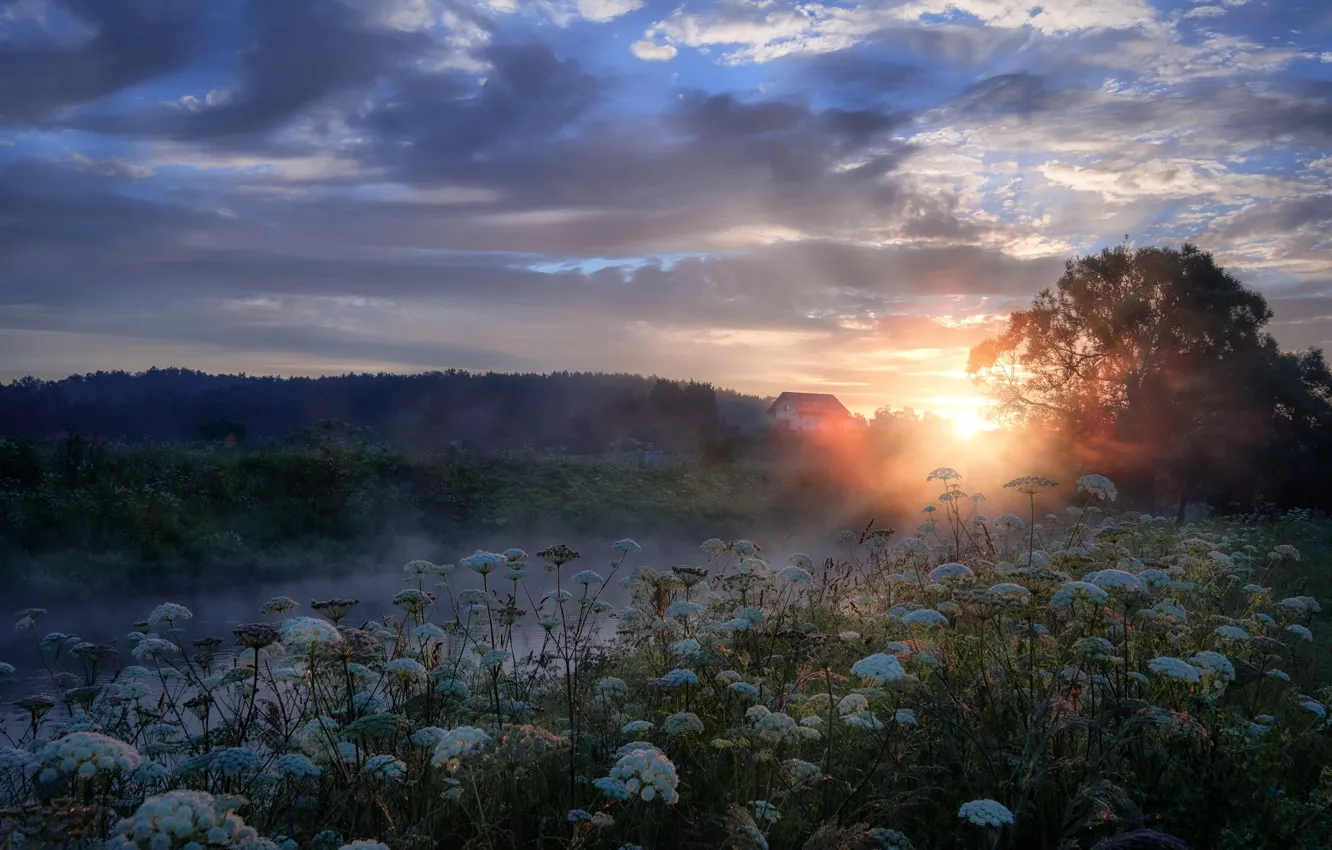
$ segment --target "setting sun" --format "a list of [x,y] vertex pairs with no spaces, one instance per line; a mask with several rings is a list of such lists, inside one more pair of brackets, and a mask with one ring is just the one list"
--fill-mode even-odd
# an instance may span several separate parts
[[986,419],[983,412],[979,410],[964,410],[951,414],[954,432],[961,438],[970,438],[983,431],[994,430],[997,426]]

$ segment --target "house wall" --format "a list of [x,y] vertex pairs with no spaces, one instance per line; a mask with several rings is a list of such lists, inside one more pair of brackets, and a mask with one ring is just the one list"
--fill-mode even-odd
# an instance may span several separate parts
[[774,425],[786,428],[793,431],[815,431],[828,429],[840,425],[819,414],[810,414],[802,415],[795,411],[788,412],[779,410],[770,417]]

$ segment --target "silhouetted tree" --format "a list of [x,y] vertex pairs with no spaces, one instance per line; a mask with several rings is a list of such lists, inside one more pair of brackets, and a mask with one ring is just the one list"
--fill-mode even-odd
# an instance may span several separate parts
[[1191,497],[1220,494],[1237,471],[1273,455],[1276,441],[1298,436],[1307,447],[1326,440],[1327,371],[1320,352],[1284,355],[1264,328],[1272,315],[1264,298],[1216,264],[1211,254],[1186,243],[1181,249],[1118,247],[1069,261],[1056,286],[1040,291],[1029,309],[1012,313],[1004,333],[973,348],[967,369],[997,402],[997,415],[1010,421],[1038,423],[1067,435],[1074,450],[1101,469],[1147,482],[1140,494],[1151,501],[1157,474],[1164,472],[1179,497],[1179,511]]

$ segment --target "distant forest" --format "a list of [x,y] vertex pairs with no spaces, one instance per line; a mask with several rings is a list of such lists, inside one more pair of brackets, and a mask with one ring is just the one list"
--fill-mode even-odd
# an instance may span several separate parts
[[695,382],[680,382],[628,374],[592,373],[513,374],[448,371],[411,375],[361,374],[314,378],[284,378],[218,374],[169,368],[138,372],[96,372],[53,381],[25,378],[0,385],[0,436],[45,439],[70,434],[131,443],[202,440],[253,443],[276,438],[298,439],[319,427],[363,433],[408,450],[429,451],[455,445],[482,450],[528,449],[580,454],[648,446],[668,451],[695,451],[702,440],[759,431],[767,401]]

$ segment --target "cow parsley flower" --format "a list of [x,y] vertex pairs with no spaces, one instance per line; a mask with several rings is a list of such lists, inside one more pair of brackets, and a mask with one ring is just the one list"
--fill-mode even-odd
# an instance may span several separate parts
[[1314,597],[1301,595],[1284,599],[1279,603],[1281,607],[1292,613],[1302,616],[1306,616],[1321,612],[1321,607]]
[[1223,625],[1215,628],[1214,633],[1216,636],[1224,640],[1242,641],[1249,639],[1250,635],[1241,627],[1229,625]]
[[1086,575],[1083,580],[1106,591],[1128,594],[1138,594],[1146,592],[1146,587],[1142,579],[1138,576],[1120,569],[1105,569]]
[[642,548],[638,543],[631,539],[625,538],[615,542],[613,546],[614,550],[624,555],[641,552]]
[[1086,602],[1097,606],[1104,605],[1109,599],[1108,593],[1100,587],[1085,581],[1067,581],[1051,596],[1050,607],[1057,610],[1071,607],[1076,602]]
[[0,747],[0,771],[25,769],[34,763],[36,757],[31,753],[24,750],[8,747]]
[[293,610],[299,607],[299,603],[290,597],[284,596],[276,596],[266,601],[260,609],[261,613],[267,614],[271,613],[281,615],[290,610]]
[[1077,486],[1077,491],[1086,493],[1099,499],[1114,501],[1117,497],[1117,489],[1110,479],[1098,474],[1087,474],[1078,479]]
[[1312,699],[1305,698],[1300,701],[1299,706],[1303,709],[1315,715],[1320,720],[1326,719],[1326,709],[1322,704]]
[[460,560],[458,565],[482,575],[487,575],[510,561],[504,554],[488,552],[478,549],[474,554]]
[[1206,650],[1196,653],[1190,660],[1192,666],[1196,667],[1204,677],[1210,680],[1215,688],[1222,689],[1235,679],[1236,673],[1232,662],[1224,655],[1214,651]]
[[857,693],[852,693],[842,698],[838,703],[837,710],[839,715],[845,715],[867,710],[869,705],[868,701],[864,695]]
[[175,643],[162,639],[151,637],[144,637],[137,643],[131,652],[132,656],[137,660],[145,662],[160,659],[179,650]]
[[289,753],[281,756],[274,762],[274,769],[279,775],[295,779],[312,778],[322,773],[322,768],[316,765],[305,755],[297,753]]
[[803,760],[793,758],[783,762],[783,767],[793,783],[798,785],[823,777],[823,772],[819,766]]
[[596,681],[593,687],[595,699],[598,705],[603,706],[614,700],[623,698],[628,695],[628,685],[621,679],[614,677],[605,677]]
[[369,757],[363,766],[362,771],[383,782],[388,782],[402,779],[406,776],[407,770],[406,764],[391,754],[382,754]]
[[[905,672],[896,656],[882,653],[876,653],[859,660],[852,665],[851,672],[855,675],[876,685],[881,685],[901,680],[905,676]],[[936,612],[930,612],[941,618]]]
[[171,623],[182,622],[193,618],[193,614],[189,609],[182,605],[174,603],[164,603],[154,608],[147,621],[154,624],[164,622]]
[[251,747],[242,746],[217,749],[208,754],[209,768],[213,771],[225,777],[235,777],[246,776],[258,772],[263,763],[261,756]]
[[420,662],[410,658],[399,658],[389,661],[385,666],[385,672],[396,678],[406,681],[422,681],[427,677],[428,671]]
[[893,550],[895,555],[904,558],[912,556],[929,554],[929,546],[922,539],[915,537],[908,537],[901,540],[895,545]]
[[772,823],[780,819],[780,813],[776,806],[765,800],[759,800],[757,801],[752,801],[748,804],[754,808],[754,817],[756,821]]
[[585,585],[589,585],[602,583],[603,579],[599,574],[592,570],[584,570],[577,573],[572,577],[572,581],[577,584]]
[[698,640],[691,638],[687,638],[675,642],[670,645],[669,649],[671,653],[689,659],[693,659],[702,652],[702,648]]
[[1009,481],[1002,486],[1006,489],[1011,489],[1029,495],[1034,495],[1042,490],[1059,486],[1057,481],[1043,476],[1023,476]]
[[[638,796],[648,802],[659,798],[668,805],[674,805],[679,799],[677,789],[679,781],[675,766],[665,755],[653,747],[648,746],[629,750],[620,756],[610,772],[609,779],[616,780],[623,789],[624,798]],[[607,787],[598,781],[593,784],[609,796],[614,796],[607,792]]]
[[388,846],[384,843],[364,839],[356,840],[342,845],[337,850],[389,850]]
[[704,729],[704,725],[699,717],[693,712],[679,712],[665,718],[662,723],[662,729],[667,735],[674,736],[695,733],[701,733]]
[[700,550],[712,557],[716,557],[724,553],[727,548],[726,543],[720,539],[713,537],[703,542],[700,546]]
[[944,584],[950,582],[968,582],[974,580],[975,576],[971,569],[962,563],[947,563],[936,568],[929,573],[930,582]]
[[1029,589],[1021,585],[1012,583],[1000,583],[994,585],[990,588],[991,592],[1008,601],[1022,603],[1028,602],[1031,597],[1031,593]]
[[814,579],[807,569],[797,566],[790,566],[778,571],[775,577],[778,581],[787,583],[812,585]]
[[795,720],[784,712],[772,712],[765,709],[762,714],[753,710],[762,706],[752,706],[747,713],[747,717],[753,716],[756,720],[755,729],[760,739],[771,744],[784,743],[792,746],[802,740],[802,734]]
[[728,545],[729,550],[733,553],[743,558],[751,557],[755,557],[761,549],[757,544],[745,539],[733,541]]
[[1025,522],[1019,517],[1014,514],[1006,514],[994,521],[994,526],[997,531],[1015,533],[1024,530],[1026,526]]
[[485,731],[474,727],[464,726],[449,730],[440,738],[432,758],[432,766],[445,767],[452,773],[461,761],[467,759],[476,759],[494,746],[494,741]]
[[883,723],[870,711],[863,711],[842,716],[842,721],[846,725],[874,732],[882,731],[885,727]]
[[86,779],[99,775],[121,774],[127,775],[140,765],[142,758],[137,750],[131,745],[111,737],[90,731],[76,731],[54,741],[45,744],[36,752],[32,769],[37,772],[42,780],[48,782],[63,776],[75,776]]
[[747,699],[757,699],[759,692],[759,688],[751,683],[743,682],[733,682],[728,687],[729,691]]
[[1165,677],[1189,683],[1199,683],[1201,676],[1199,669],[1181,659],[1168,656],[1154,658],[1147,667],[1152,672]]
[[634,720],[624,725],[621,729],[621,733],[625,735],[637,735],[645,733],[651,730],[655,726],[651,722],[643,720]]
[[966,802],[959,808],[958,817],[975,825],[989,827],[999,827],[1005,825],[1012,825],[1015,821],[1013,813],[1006,807],[992,799],[980,799]]
[[895,721],[900,724],[911,726],[916,726],[918,721],[914,710],[907,708],[899,708],[895,714]]
[[177,848],[229,847],[234,848],[258,847],[261,842],[257,832],[229,809],[244,801],[233,798],[215,798],[206,792],[177,790],[147,798],[130,817],[120,821],[106,846],[110,850],[173,850]]
[[901,618],[903,623],[909,626],[919,626],[927,628],[936,627],[945,627],[949,621],[945,615],[934,609],[924,608],[905,613]]
[[1292,624],[1286,627],[1286,631],[1300,639],[1306,641],[1313,641],[1313,635],[1310,629],[1303,625],[1299,624]]
[[926,481],[940,480],[945,482],[955,480],[959,480],[962,476],[955,469],[947,467],[940,467],[931,471],[927,477]]
[[681,668],[677,668],[670,671],[663,676],[661,681],[665,684],[671,687],[679,687],[686,684],[695,685],[699,682],[698,676],[691,670]]
[[341,642],[342,638],[336,627],[325,620],[309,617],[297,617],[286,621],[283,626],[282,644],[290,652],[297,655],[307,654],[317,647],[331,645]]

